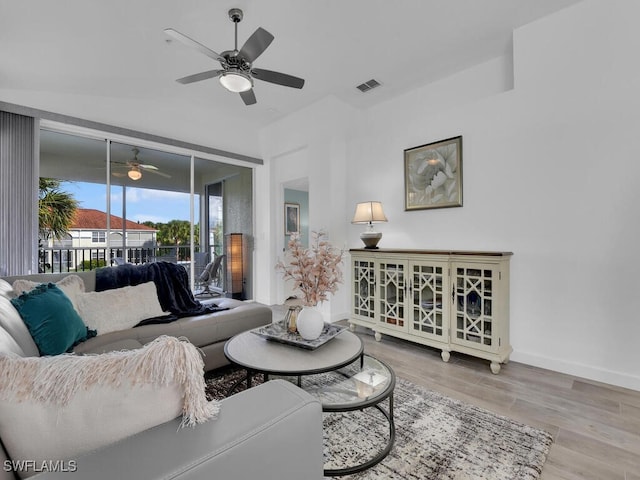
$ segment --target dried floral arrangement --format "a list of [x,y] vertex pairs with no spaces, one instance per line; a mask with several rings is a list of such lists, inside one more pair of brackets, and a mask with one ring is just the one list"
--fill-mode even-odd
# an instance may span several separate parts
[[292,235],[288,244],[289,251],[287,255],[290,259],[288,265],[280,260],[276,265],[276,270],[282,271],[284,280],[293,280],[295,288],[301,292],[305,306],[314,306],[323,301],[328,299],[328,295],[337,292],[338,283],[342,283],[341,263],[344,255],[343,251],[332,246],[326,239],[327,235],[324,231],[312,231],[310,248],[303,247],[297,234]]

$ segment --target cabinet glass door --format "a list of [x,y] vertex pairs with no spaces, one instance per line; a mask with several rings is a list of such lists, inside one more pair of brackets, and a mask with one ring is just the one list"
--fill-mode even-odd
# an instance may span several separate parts
[[375,315],[375,262],[372,260],[354,258],[352,263],[353,281],[352,287],[353,303],[353,314],[358,317],[364,320],[374,321]]
[[411,333],[426,337],[430,337],[440,341],[448,341],[448,325],[444,292],[448,291],[445,285],[445,278],[446,266],[418,263],[412,263],[410,268],[411,274],[411,323],[410,327]]
[[380,260],[378,264],[379,285],[378,286],[378,321],[389,327],[396,327],[406,331],[405,309],[406,279],[407,263],[383,260]]
[[453,333],[451,342],[490,351],[497,349],[493,318],[494,287],[497,288],[498,272],[493,265],[453,265],[454,279],[454,301],[453,306],[455,313],[455,320],[452,326]]

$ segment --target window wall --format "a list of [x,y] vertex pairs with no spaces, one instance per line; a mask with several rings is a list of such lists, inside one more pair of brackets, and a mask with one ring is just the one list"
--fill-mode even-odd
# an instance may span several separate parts
[[[71,196],[77,203],[77,211],[65,235],[56,237],[40,229],[40,271],[47,272],[85,270],[102,266],[126,263],[141,264],[160,260],[183,264],[189,273],[193,284],[199,274],[197,260],[204,255],[209,259],[224,253],[224,234],[237,231],[238,224],[249,239],[252,235],[252,169],[154,148],[134,142],[119,142],[43,129],[40,133],[40,177],[58,180],[58,190]],[[248,280],[244,298],[251,298],[252,288]],[[247,258],[247,272],[251,271],[251,259]],[[234,215],[241,219],[229,217],[230,208]]]

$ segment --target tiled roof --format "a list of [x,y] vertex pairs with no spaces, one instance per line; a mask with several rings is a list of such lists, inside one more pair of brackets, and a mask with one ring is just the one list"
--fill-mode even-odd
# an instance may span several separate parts
[[[100,230],[106,230],[107,218],[107,213],[93,209],[84,209],[78,208],[76,213],[71,229]],[[128,220],[127,219],[125,225],[127,230],[133,230],[156,231],[154,228]],[[110,226],[112,230],[121,230],[123,227],[123,218],[111,214]]]

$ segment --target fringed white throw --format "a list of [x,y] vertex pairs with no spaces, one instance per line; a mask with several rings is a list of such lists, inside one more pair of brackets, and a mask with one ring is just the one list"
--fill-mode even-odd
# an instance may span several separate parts
[[[219,403],[206,401],[203,373],[204,365],[200,352],[190,342],[163,335],[140,349],[81,356],[70,354],[48,357],[32,357],[24,358],[13,355],[0,355],[0,437],[12,460],[33,460],[37,463],[73,458],[182,415],[181,426],[192,426],[215,417],[219,410]],[[24,479],[35,472],[20,472]]]

